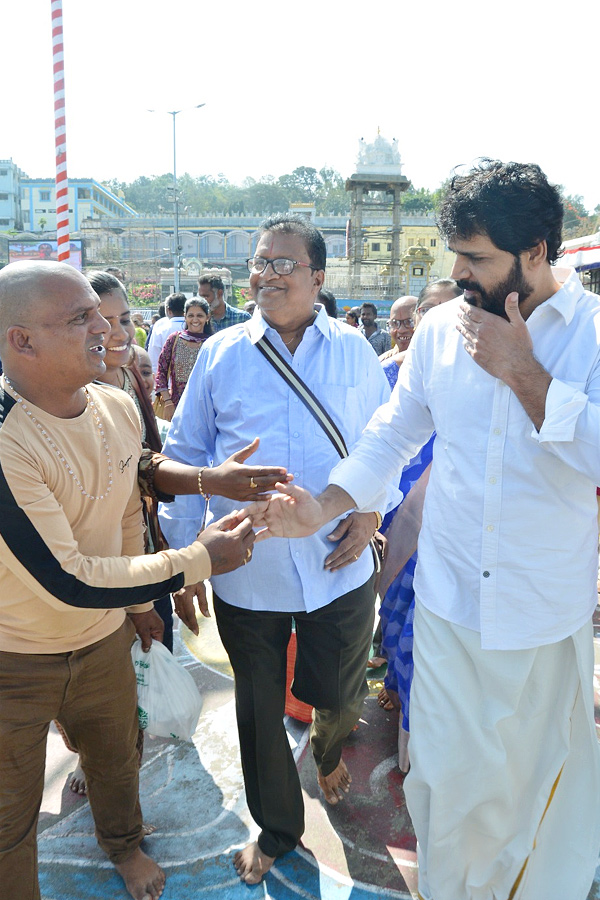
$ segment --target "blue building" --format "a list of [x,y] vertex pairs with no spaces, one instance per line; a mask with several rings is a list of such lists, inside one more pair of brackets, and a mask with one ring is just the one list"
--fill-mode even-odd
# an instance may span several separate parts
[[[89,218],[96,219],[108,218],[115,219],[126,219],[138,217],[137,212],[107,187],[92,179],[75,178],[68,181],[69,191],[69,216],[71,233],[79,231],[84,220]],[[55,180],[51,178],[37,179],[21,177],[21,203],[23,219],[23,230],[34,232],[56,230],[56,199]]]
[[0,231],[9,230],[21,230],[22,226],[21,189],[21,180],[26,177],[12,159],[0,159]]

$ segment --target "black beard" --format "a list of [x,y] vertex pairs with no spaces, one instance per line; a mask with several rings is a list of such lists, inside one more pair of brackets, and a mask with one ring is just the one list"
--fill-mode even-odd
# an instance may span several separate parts
[[466,300],[473,305],[479,307],[495,315],[508,319],[505,309],[506,296],[512,292],[517,292],[519,296],[519,306],[533,293],[533,288],[526,280],[523,275],[520,258],[516,257],[513,265],[507,277],[487,291],[482,288],[478,283],[465,280],[458,280],[457,284],[460,289],[477,292],[480,296],[480,303],[470,300]]

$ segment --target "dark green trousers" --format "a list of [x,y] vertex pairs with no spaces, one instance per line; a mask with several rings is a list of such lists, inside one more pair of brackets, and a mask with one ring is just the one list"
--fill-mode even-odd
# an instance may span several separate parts
[[374,580],[373,576],[368,582],[317,611],[295,613],[252,611],[233,606],[214,596],[214,607],[220,635],[231,662],[235,677],[236,708],[242,764],[248,805],[253,818],[260,827],[259,846],[267,856],[278,857],[295,848],[304,830],[304,809],[299,778],[283,722],[284,716],[287,648],[294,619],[297,636],[297,655],[292,693],[315,708],[311,733],[311,746],[317,766],[323,775],[331,774],[340,761],[343,742],[358,720],[368,691],[365,676],[372,638],[374,610]]

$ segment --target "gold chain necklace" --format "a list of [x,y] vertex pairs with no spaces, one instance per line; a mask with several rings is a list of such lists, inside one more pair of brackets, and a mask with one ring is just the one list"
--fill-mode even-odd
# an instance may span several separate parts
[[302,329],[302,334],[298,335],[298,328],[292,337],[287,342],[280,333],[280,336],[283,342],[286,346],[290,346],[295,340],[301,340],[306,329],[308,327],[314,323],[316,316],[314,314],[310,321],[307,322],[304,326],[300,326]]
[[107,460],[108,470],[108,483],[105,492],[98,496],[91,495],[84,488],[70,464],[60,449],[50,437],[42,425],[35,417],[24,401],[5,374],[4,379],[18,403],[63,464],[77,485],[83,496],[92,501],[105,499],[111,491],[113,482],[113,472],[111,456],[104,432],[104,427],[97,408],[86,387],[83,388],[86,396],[86,401],[91,410],[97,428],[100,434]]

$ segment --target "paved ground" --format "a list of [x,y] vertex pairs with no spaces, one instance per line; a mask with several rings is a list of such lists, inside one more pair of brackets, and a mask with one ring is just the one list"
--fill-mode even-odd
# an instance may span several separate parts
[[[251,900],[263,897],[275,900],[372,900],[376,898],[416,899],[417,872],[414,833],[404,804],[403,779],[397,768],[396,748],[397,714],[382,712],[375,700],[382,673],[375,675],[358,730],[352,735],[344,754],[354,779],[352,792],[337,809],[326,806],[319,796],[313,762],[306,750],[307,728],[291,719],[287,727],[300,772],[307,811],[307,827],[302,847],[277,863],[263,884],[251,888],[240,883],[231,864],[233,852],[256,835],[246,807],[238,755],[231,674],[212,619],[203,623],[199,640],[188,631],[176,637],[176,655],[195,677],[204,698],[203,713],[193,742],[183,743],[147,738],[139,791],[146,821],[157,825],[157,832],[145,841],[145,849],[165,866],[168,877],[163,900]],[[66,751],[58,734],[50,733],[46,788],[40,821],[40,877],[43,900],[116,900],[127,897],[121,881],[96,845],[88,802],[71,794],[66,783],[73,766],[73,755]],[[600,900],[600,872],[588,899]],[[597,643],[597,671],[600,675],[600,639]],[[596,628],[600,637],[600,614]]]

